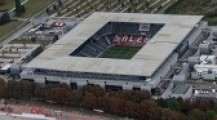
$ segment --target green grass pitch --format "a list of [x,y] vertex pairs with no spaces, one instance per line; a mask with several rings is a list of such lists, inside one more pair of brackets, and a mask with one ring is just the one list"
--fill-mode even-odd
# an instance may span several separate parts
[[140,49],[140,47],[136,47],[120,46],[113,46],[109,48],[99,57],[102,58],[110,58],[125,59],[131,59]]

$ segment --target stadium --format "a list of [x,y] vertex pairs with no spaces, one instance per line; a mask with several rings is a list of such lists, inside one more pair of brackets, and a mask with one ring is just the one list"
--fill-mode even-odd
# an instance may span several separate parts
[[180,55],[189,47],[189,36],[197,30],[198,26],[200,26],[203,16],[177,15],[128,13],[110,13],[96,12],[91,15],[64,36],[64,37],[57,41],[34,59],[29,63],[25,65],[21,74],[22,79],[32,80],[37,83],[43,85],[51,83],[66,83],[72,87],[77,88],[84,85],[91,84],[97,84],[109,90],[134,89],[140,89],[150,90],[155,87],[160,81],[160,77],[163,77],[169,70],[171,65],[175,63]]

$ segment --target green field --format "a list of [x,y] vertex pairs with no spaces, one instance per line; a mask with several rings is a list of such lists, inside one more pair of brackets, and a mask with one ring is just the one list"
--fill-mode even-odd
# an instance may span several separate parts
[[12,21],[8,23],[0,26],[0,39],[7,34],[11,32],[10,31],[15,29],[21,24],[23,23],[21,22]]
[[5,4],[4,5],[0,5],[0,10],[8,9],[12,9],[14,6],[14,0],[5,0]]
[[20,16],[25,17],[30,17],[34,15],[41,10],[45,8],[50,4],[55,1],[53,0],[36,0],[38,1],[34,0],[30,0],[25,4],[24,4],[26,11],[25,13]]
[[200,15],[205,15],[204,20],[207,20],[209,23],[209,25],[217,25],[217,0],[178,0],[178,2],[177,2],[166,10],[165,13],[172,14],[183,14]]
[[112,46],[112,47],[106,50],[100,57],[101,58],[110,58],[125,59],[131,59],[140,49],[140,47],[136,47],[120,46]]

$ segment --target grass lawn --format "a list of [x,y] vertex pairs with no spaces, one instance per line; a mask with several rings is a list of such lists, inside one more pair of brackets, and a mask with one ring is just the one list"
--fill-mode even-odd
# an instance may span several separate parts
[[[208,20],[210,26],[211,25],[217,25],[217,0],[180,0],[166,10],[165,13],[174,14],[184,14],[201,15],[205,15],[204,20]],[[214,14],[214,17],[213,15],[211,16],[207,14],[209,14]]]
[[37,13],[38,12],[46,7],[54,1],[56,0],[30,0],[25,4],[24,4],[26,11],[25,13],[20,16],[25,17],[30,17]]
[[0,38],[1,38],[5,35],[9,33],[11,30],[16,29],[16,27],[20,25],[22,22],[19,22],[13,21],[11,22],[10,22],[0,26]]
[[130,59],[137,53],[140,48],[141,47],[136,47],[120,46],[112,46],[112,47],[106,50],[100,57],[101,58],[110,58],[125,59]]
[[[15,5],[14,0],[5,0],[5,4],[4,5],[0,5],[0,10],[9,9],[15,8],[14,7]],[[20,0],[21,2],[25,0]]]
[[12,9],[14,6],[14,0],[5,0],[5,4],[4,5],[0,5],[0,10],[8,9]]

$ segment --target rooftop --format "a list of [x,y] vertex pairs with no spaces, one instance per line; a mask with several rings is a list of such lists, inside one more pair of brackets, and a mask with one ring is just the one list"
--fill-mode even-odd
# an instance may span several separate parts
[[190,85],[184,84],[179,84],[174,88],[172,93],[175,94],[185,94],[190,87]]
[[[143,76],[151,76],[156,70],[174,50],[179,44],[183,40],[202,18],[203,16],[177,15],[150,14],[130,13],[104,13],[98,12],[93,14],[82,22],[62,38],[55,43],[27,65],[26,67],[56,70],[67,71],[88,72],[110,74],[132,75]],[[115,59],[105,58],[93,58],[77,57],[69,56],[69,54],[77,48],[83,43],[91,36],[108,22],[121,22],[144,23],[157,23],[164,24],[164,27],[142,48],[137,53],[132,59],[126,60]]]

